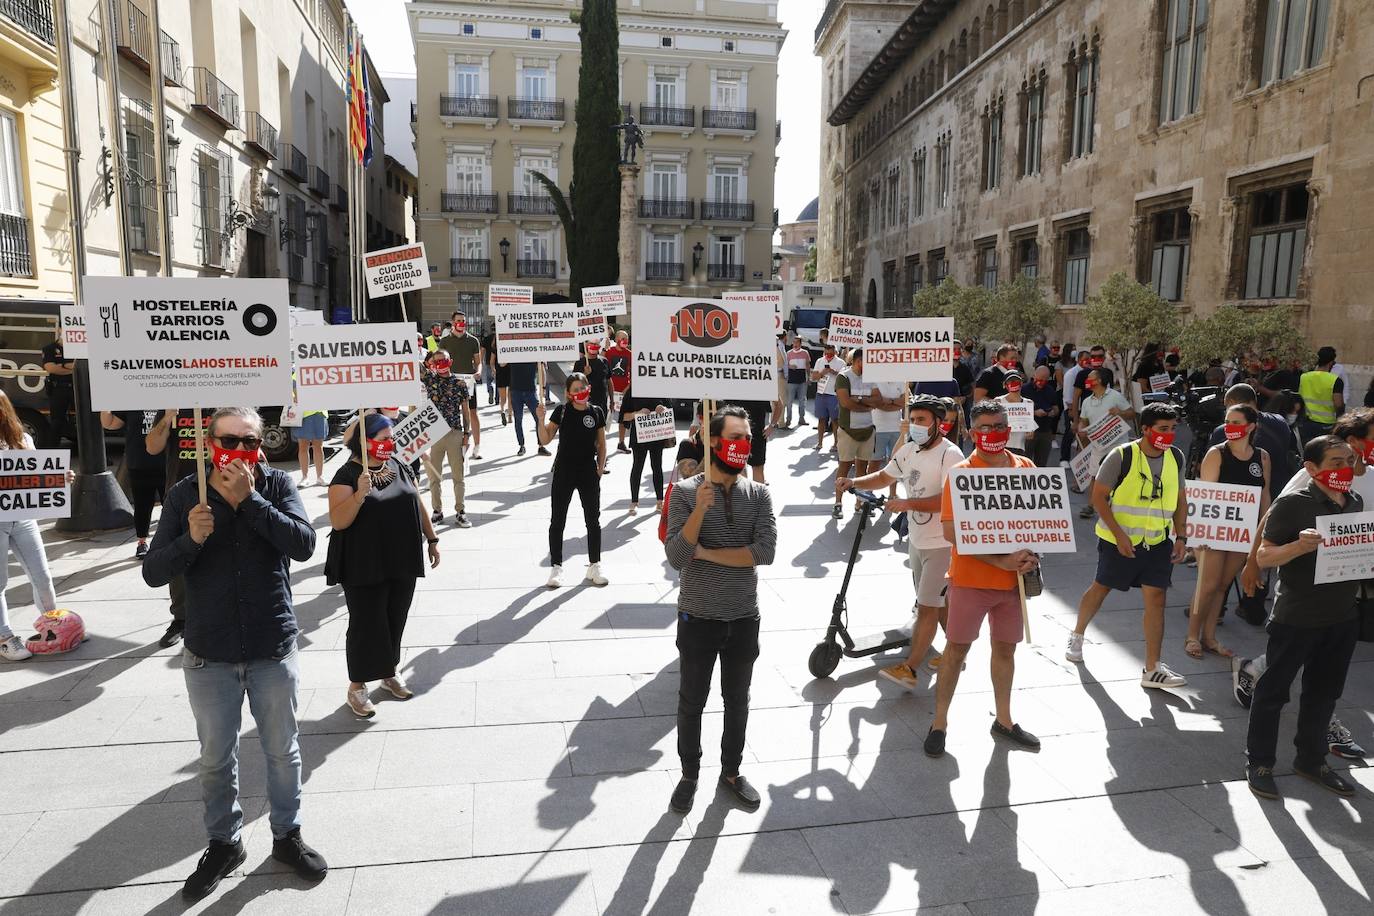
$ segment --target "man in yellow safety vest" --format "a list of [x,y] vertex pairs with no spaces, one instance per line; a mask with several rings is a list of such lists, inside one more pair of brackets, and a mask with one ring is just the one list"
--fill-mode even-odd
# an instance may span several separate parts
[[1330,434],[1337,417],[1345,411],[1344,381],[1332,371],[1337,358],[1336,350],[1328,345],[1318,350],[1316,369],[1301,374],[1299,382],[1299,393],[1304,401],[1306,415],[1299,428],[1304,442],[1321,435]]

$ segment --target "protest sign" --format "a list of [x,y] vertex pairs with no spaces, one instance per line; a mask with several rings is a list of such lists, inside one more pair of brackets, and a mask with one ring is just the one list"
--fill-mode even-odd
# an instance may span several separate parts
[[1209,482],[1198,480],[1185,480],[1185,491],[1188,512],[1186,534],[1190,548],[1201,546],[1221,551],[1249,553],[1258,524],[1260,488]]
[[344,409],[385,405],[408,405],[418,403],[422,398],[417,357],[418,344],[414,327],[407,322],[373,324],[308,326],[295,328],[293,345],[297,385],[297,404],[306,409]]
[[604,340],[610,335],[605,316],[599,305],[577,305],[573,303],[561,303],[558,305],[570,305],[575,308],[577,325],[577,343]]
[[80,306],[68,306],[64,305],[59,307],[59,322],[64,359],[86,359],[88,355],[84,308]]
[[363,256],[364,272],[366,277],[369,298],[402,293],[407,291],[426,289],[431,286],[428,266],[423,241],[401,246],[368,252]]
[[1102,458],[1113,448],[1130,440],[1131,436],[1129,425],[1117,415],[1106,414],[1086,430],[1086,435],[1097,454],[1094,460],[1100,464]]
[[393,440],[395,447],[395,458],[403,464],[409,465],[421,455],[433,447],[434,443],[452,430],[432,402],[425,402],[401,421],[393,427]]
[[66,518],[71,516],[71,501],[67,473],[70,463],[70,449],[41,449],[37,450],[0,450],[0,522],[28,519]]
[[489,284],[488,311],[490,315],[495,316],[509,309],[523,309],[533,305],[533,291],[532,286],[501,284]]
[[1316,527],[1322,538],[1317,554],[1314,580],[1317,584],[1374,578],[1374,510],[1350,514],[1319,516],[1315,519]]
[[838,348],[853,347],[862,347],[864,343],[864,324],[865,320],[863,316],[851,315],[840,312],[831,312],[827,341]]
[[572,303],[553,303],[496,312],[497,347],[500,363],[505,364],[577,360],[578,351],[576,306]]
[[953,318],[874,319],[870,318],[863,321],[864,352],[863,381],[868,382],[948,381],[952,378],[953,344]]
[[83,278],[93,409],[110,411],[244,404],[279,404],[289,398],[291,362],[287,280],[281,279],[129,277],[91,276]]
[[1071,553],[1076,551],[1066,475],[1064,468],[972,468],[956,467],[948,473],[957,549],[962,554],[1004,554],[1020,549],[1029,549],[1039,553]]
[[728,304],[751,305],[770,307],[773,311],[774,319],[774,335],[783,333],[782,300],[782,291],[763,290],[765,291],[725,291],[722,295],[722,301]]
[[672,441],[676,436],[674,416],[670,410],[661,412],[650,412],[635,416],[635,430],[637,443],[642,445],[660,441]]
[[1096,460],[1097,453],[1092,447],[1080,449],[1071,459],[1070,466],[1077,488],[1081,492],[1087,492],[1091,485],[1097,468],[1100,464],[1100,460]]
[[690,397],[771,401],[777,398],[776,370],[777,348],[773,317],[766,309],[729,307],[718,301],[691,298],[635,295],[633,301],[632,329],[637,350],[633,364],[634,380],[632,388],[636,396],[678,398]]
[[600,308],[604,316],[614,316],[625,315],[627,311],[625,286],[621,285],[611,285],[607,286],[583,288],[582,293],[582,301],[585,306],[592,306]]
[[1150,391],[1154,392],[1162,392],[1166,390],[1172,382],[1171,378],[1167,372],[1163,372],[1149,376]]
[[298,308],[291,308],[289,315],[289,324],[291,329],[304,326],[320,326],[326,324],[324,312]]
[[1002,401],[1006,411],[1011,432],[1034,433],[1037,428],[1034,412],[1034,402],[1023,400],[1018,402]]

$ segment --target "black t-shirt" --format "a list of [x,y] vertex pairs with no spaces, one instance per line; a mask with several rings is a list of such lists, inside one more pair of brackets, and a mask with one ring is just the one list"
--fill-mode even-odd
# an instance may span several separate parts
[[146,446],[146,436],[150,433],[158,418],[160,412],[154,411],[123,411],[116,414],[124,424],[123,430],[125,441],[125,463],[130,470],[154,470],[166,467],[166,461],[163,455],[149,455]]
[[999,397],[1005,394],[1004,380],[1006,374],[1000,366],[994,366],[983,371],[978,377],[974,384],[975,388],[986,389],[986,397],[990,399]]
[[679,463],[685,460],[696,461],[700,466],[705,454],[704,449],[699,438],[687,437],[679,444],[674,463]]
[[[1357,580],[1315,584],[1317,552],[1313,551],[1294,558],[1278,568],[1278,583],[1270,619],[1274,622],[1301,628],[1314,628],[1339,624],[1352,620],[1356,614],[1356,598],[1359,587]],[[1365,508],[1355,492],[1347,493],[1344,506],[1337,506],[1312,482],[1307,487],[1275,499],[1267,515],[1263,535],[1264,539],[1280,547],[1295,541],[1302,530],[1316,527],[1315,519],[1321,516],[1352,514]]]
[[974,377],[972,371],[961,361],[953,366],[952,379],[958,384],[961,396],[967,397],[971,395],[974,384]]
[[[41,364],[54,363],[66,364],[70,369],[73,362],[65,359],[62,342],[55,340],[42,347]],[[73,383],[72,376],[49,374],[47,378],[47,386],[54,388],[71,388]]]
[[1264,381],[1264,386],[1272,391],[1288,390],[1297,391],[1299,383],[1300,372],[1293,370],[1276,370],[1268,374]]
[[587,376],[593,403],[605,407],[608,403],[608,389],[609,365],[605,359],[599,355],[593,358],[581,357],[574,363],[573,371],[582,373]]
[[564,404],[559,404],[549,417],[549,421],[559,427],[559,443],[554,464],[569,466],[585,463],[594,463],[597,459],[597,433],[605,427],[607,413],[600,405],[592,404],[584,411]]
[[[374,477],[373,486],[350,527],[331,531],[325,566],[326,584],[371,585],[394,579],[412,579],[424,576],[424,545],[417,492],[410,469],[392,458],[384,466],[395,475],[383,485]],[[337,471],[330,483],[355,489],[363,467],[357,460],[349,460]]]
[[1156,357],[1150,357],[1141,360],[1138,367],[1132,377],[1134,381],[1139,382],[1143,391],[1148,392],[1150,388],[1149,381],[1151,377],[1164,371],[1161,361]]

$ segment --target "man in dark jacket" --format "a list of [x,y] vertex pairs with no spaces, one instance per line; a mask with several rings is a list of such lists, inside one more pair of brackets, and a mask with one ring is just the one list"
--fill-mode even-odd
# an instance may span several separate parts
[[211,459],[205,503],[199,503],[196,476],[183,477],[167,494],[161,519],[143,568],[144,580],[154,588],[184,576],[186,595],[184,645],[181,662],[201,747],[200,774],[209,846],[182,890],[189,899],[203,898],[247,858],[240,836],[244,817],[238,801],[238,740],[243,699],[247,695],[266,760],[274,858],[292,866],[304,879],[321,880],[328,869],[322,857],[302,841],[300,827],[301,769],[296,712],[299,675],[295,641],[298,630],[290,587],[290,560],[305,561],[312,556],[317,538],[290,475],[258,461],[263,422],[251,408],[224,408],[215,413],[208,428]]

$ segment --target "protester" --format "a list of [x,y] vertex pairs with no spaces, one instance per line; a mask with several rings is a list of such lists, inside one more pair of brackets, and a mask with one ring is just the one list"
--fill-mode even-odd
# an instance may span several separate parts
[[1042,334],[1036,336],[1033,341],[1035,348],[1033,367],[1038,367],[1044,365],[1048,365],[1050,358],[1050,347],[1047,346],[1045,336]]
[[[165,463],[164,494],[164,513],[166,508],[166,496],[175,484],[184,479],[197,476],[197,461],[206,466],[208,476],[210,443],[207,436],[202,449],[198,450],[195,435],[195,411],[190,408],[177,411],[161,411],[145,439],[145,447],[149,455],[163,455]],[[174,576],[169,582],[171,622],[159,641],[161,648],[169,648],[181,640],[184,631],[186,602],[185,583],[181,576]],[[200,411],[202,428],[208,430],[214,410],[207,408]]]
[[[1021,403],[1025,400],[1022,396],[1024,379],[1020,372],[1013,370],[1005,373],[1002,382],[1005,393],[992,399],[1004,405],[1009,404]],[[1008,443],[1008,449],[1015,454],[1029,457],[1026,447],[1028,434],[1023,431],[1011,431]]]
[[[1010,709],[1016,644],[1023,638],[1023,615],[1017,577],[1037,568],[1040,560],[1032,550],[1021,548],[1006,554],[961,555],[956,545],[950,547],[947,597],[946,651],[939,665],[934,719],[922,746],[929,757],[941,757],[945,752],[949,710],[968,652],[987,618],[992,646],[990,669],[996,711],[991,733],[1026,748],[1038,749],[1041,741],[1014,721]],[[975,445],[973,454],[953,468],[1001,468],[1033,466],[1029,459],[1008,452],[1009,426],[1003,405],[986,399],[971,407],[971,435]],[[956,541],[950,484],[947,474],[942,484],[940,517],[945,541],[953,545]]]
[[1040,365],[1034,371],[1034,376],[1030,387],[1021,393],[1028,394],[1033,404],[1033,414],[1037,427],[1029,444],[1029,454],[1038,467],[1048,467],[1061,411],[1061,397],[1051,380],[1051,371],[1048,365]]
[[780,427],[786,429],[792,426],[792,411],[794,403],[798,409],[797,427],[806,425],[807,385],[811,358],[802,345],[801,338],[793,333],[791,340],[791,345],[785,355],[786,379],[785,415]]
[[[298,447],[298,458],[301,470],[300,488],[324,485],[323,476],[325,459],[323,448],[324,441],[328,436],[328,412],[323,410],[302,410],[300,426],[292,428],[291,434]],[[312,450],[316,475],[313,485],[308,479]]]
[[588,381],[590,396],[590,404],[601,409],[603,416],[608,415],[610,408],[610,365],[601,353],[601,344],[596,341],[589,341],[583,345],[583,355],[573,364],[572,371],[584,375]]
[[996,364],[988,368],[979,375],[974,383],[973,398],[975,403],[988,399],[994,399],[1005,394],[1005,380],[1009,373],[1018,372],[1019,354],[1018,348],[1010,344],[1004,344],[998,348],[996,355]]
[[[1237,384],[1228,389],[1224,398],[1224,404],[1228,411],[1234,406],[1248,406],[1257,412],[1257,424],[1254,437],[1254,445],[1268,454],[1271,468],[1269,492],[1271,496],[1283,490],[1300,465],[1298,444],[1285,416],[1274,413],[1259,412],[1255,388],[1248,384]],[[1226,442],[1224,425],[1213,430],[1208,442],[1209,448]]]
[[[1110,369],[1099,367],[1088,372],[1082,388],[1088,395],[1078,401],[1078,438],[1082,448],[1090,447],[1087,431],[1109,414],[1117,416],[1129,423],[1135,419],[1135,412],[1123,394],[1112,387],[1114,377]],[[1083,507],[1079,514],[1081,518],[1091,518],[1096,510],[1092,503]]]
[[938,624],[945,624],[945,581],[950,562],[950,546],[939,518],[942,485],[950,470],[964,460],[958,445],[943,436],[940,424],[946,417],[947,407],[941,400],[920,394],[908,403],[906,441],[900,446],[885,467],[859,479],[841,479],[836,485],[843,491],[894,486],[898,480],[904,484],[906,499],[888,499],[887,508],[908,513],[908,551],[916,597],[910,650],[905,661],[880,670],[880,676],[911,690],[918,686],[915,671],[932,645]]
[[1337,701],[1341,697],[1359,629],[1356,606],[1359,581],[1316,583],[1317,550],[1322,540],[1316,525],[1317,517],[1358,513],[1365,508],[1359,495],[1351,492],[1357,457],[1348,443],[1334,435],[1313,438],[1304,448],[1304,466],[1312,481],[1303,489],[1278,497],[1268,515],[1258,553],[1259,566],[1278,569],[1278,586],[1271,618],[1267,628],[1266,667],[1254,686],[1247,736],[1247,781],[1254,794],[1267,799],[1280,797],[1272,771],[1276,763],[1279,718],[1299,669],[1304,671],[1297,723],[1295,772],[1342,796],[1355,795],[1354,786],[1329,768],[1325,761],[1328,750],[1328,727]]
[[48,373],[45,380],[45,387],[49,409],[48,423],[49,427],[46,447],[59,448],[68,423],[68,418],[75,403],[74,396],[73,377],[76,361],[65,358],[62,339],[62,330],[58,329],[57,338],[42,347],[40,359],[43,370]]
[[398,675],[403,634],[418,578],[424,575],[424,549],[419,540],[424,537],[431,569],[439,565],[439,540],[424,509],[409,468],[394,458],[393,423],[378,413],[366,416],[367,453],[365,458],[355,429],[346,444],[353,457],[338,470],[329,485],[329,515],[332,528],[324,571],[328,585],[342,584],[348,615],[345,651],[349,680],[345,702],[358,718],[372,718],[376,713],[367,691],[368,681],[378,681],[397,700],[407,700],[413,695]]
[[768,443],[774,428],[769,422],[770,410],[777,406],[777,402],[745,400],[722,403],[725,404],[733,403],[743,408],[749,419],[752,445],[748,461],[748,465],[753,480],[759,483],[766,483],[765,470]]
[[471,523],[465,512],[465,464],[464,455],[468,442],[466,420],[477,412],[463,409],[472,396],[463,380],[453,372],[453,362],[445,350],[428,353],[421,375],[426,395],[449,427],[449,431],[439,438],[422,457],[426,471],[433,510],[429,520],[435,524],[443,520],[442,481],[445,459],[449,465],[453,491],[455,512],[454,523],[457,528],[471,528]]
[[[1263,518],[1268,508],[1271,489],[1272,459],[1266,450],[1256,445],[1259,413],[1251,404],[1236,404],[1228,409],[1223,427],[1225,442],[1210,447],[1202,460],[1199,475],[1201,481],[1258,489],[1258,518]],[[1185,652],[1192,658],[1201,659],[1205,652],[1228,658],[1235,654],[1217,641],[1216,634],[1219,613],[1230,585],[1245,564],[1248,551],[1223,551],[1200,546],[1195,548],[1199,557],[1197,586],[1191,609]]]
[[[1087,389],[1086,382],[1091,374],[1092,370],[1106,368],[1106,349],[1100,345],[1094,345],[1089,349],[1086,368],[1081,368],[1079,372],[1074,379],[1074,418],[1076,423],[1080,418],[1082,402],[1092,394]],[[1114,380],[1115,377],[1108,368],[1108,378]],[[1105,387],[1111,387],[1111,380],[1104,383]]]
[[[840,406],[836,436],[839,462],[835,480],[849,477],[852,467],[856,476],[864,476],[870,472],[874,456],[874,426],[872,416],[872,408],[875,402],[873,384],[863,380],[863,349],[855,349],[851,355],[851,365],[835,378],[835,393]],[[843,518],[842,493],[837,486],[832,514],[836,520]]]
[[[632,373],[632,353],[630,348],[628,331],[621,329],[616,331],[613,345],[608,348],[605,354],[609,369],[609,380],[613,393],[623,398],[631,383]],[[626,445],[625,438],[626,430],[623,424],[619,422],[617,451],[628,454],[630,450]]]
[[672,444],[672,440],[663,440],[647,443],[640,443],[634,417],[651,413],[671,415],[671,408],[664,399],[635,397],[632,382],[623,389],[621,412],[619,422],[623,433],[627,426],[633,458],[629,479],[630,499],[630,516],[638,513],[641,480],[646,460],[649,464],[656,498],[656,512],[663,513],[664,481],[662,457],[667,447]]
[[1076,382],[1091,369],[1090,363],[1091,357],[1087,349],[1077,352],[1074,364],[1064,370],[1061,386],[1064,421],[1061,437],[1061,464],[1068,464],[1072,454],[1072,446],[1077,440],[1078,418],[1078,393],[1083,389]]
[[537,412],[542,426],[541,441],[551,441],[557,434],[559,443],[553,466],[551,489],[551,518],[549,530],[550,574],[547,584],[550,589],[562,586],[563,538],[568,509],[574,492],[579,496],[586,524],[589,565],[584,580],[596,586],[605,586],[608,581],[601,571],[600,485],[607,458],[605,436],[606,421],[603,407],[591,403],[592,393],[587,375],[574,371],[567,378],[565,386],[565,403],[557,405],[545,424],[542,405]]
[[[496,337],[494,325],[480,335],[479,341],[481,345],[480,362],[483,369],[482,375],[488,396],[488,406],[496,405],[497,397],[493,359],[496,346]],[[502,417],[504,424],[504,411]]]
[[1182,562],[1186,543],[1187,501],[1183,486],[1186,464],[1180,449],[1172,445],[1178,420],[1177,410],[1164,402],[1151,402],[1141,412],[1140,438],[1113,449],[1103,458],[1092,488],[1092,501],[1100,517],[1095,529],[1098,539],[1096,578],[1080,599],[1077,623],[1069,638],[1066,659],[1077,664],[1083,662],[1083,640],[1087,628],[1111,590],[1141,589],[1144,607],[1145,662],[1141,677],[1141,687],[1170,688],[1186,685],[1186,680],[1160,661],[1164,631],[1164,606],[1174,564]]
[[153,588],[184,576],[187,626],[181,664],[201,746],[200,775],[209,845],[182,889],[187,899],[201,899],[247,859],[240,836],[244,818],[238,799],[238,747],[242,705],[246,694],[266,760],[266,784],[275,859],[293,867],[299,876],[316,882],[326,876],[326,862],[301,839],[301,764],[296,713],[300,675],[296,639],[299,630],[293,608],[289,562],[310,560],[317,538],[290,475],[260,460],[262,422],[253,409],[233,406],[214,412],[209,429],[213,469],[208,475],[206,503],[199,503],[197,479],[187,476],[171,488],[142,573]]
[[[461,310],[455,310],[451,317],[452,332],[440,340],[440,348],[450,355],[452,362],[451,372],[456,375],[473,375],[479,384],[482,378],[481,344],[467,329],[467,318]],[[471,431],[472,451],[470,457],[474,460],[480,460],[481,425],[478,410],[476,385],[467,394],[468,417],[465,427]]]
[[[30,581],[32,600],[41,614],[57,610],[56,595],[37,520],[31,519],[0,520],[0,556],[5,556],[5,562],[0,564],[0,659],[22,662],[33,655],[12,629],[6,595],[9,561],[7,554],[11,552]],[[35,449],[35,445],[30,435],[25,432],[8,396],[0,390],[0,451]]]
[[[873,407],[871,414],[874,430],[874,451],[869,473],[877,471],[879,467],[887,464],[901,444],[899,440],[902,434],[903,416],[907,403],[904,384],[895,382],[879,382],[873,384],[873,391],[870,397]],[[896,497],[896,480],[890,484],[889,496]]]
[[541,423],[538,418],[539,399],[538,390],[538,363],[516,363],[509,366],[510,378],[510,398],[518,447],[517,456],[526,455],[525,432],[523,427],[525,410],[528,410],[531,419],[535,426],[536,441],[539,455],[549,457],[550,453],[545,447],[540,436]]
[[914,384],[911,389],[913,395],[927,395],[939,398],[950,398],[958,405],[962,405],[966,395],[972,388],[973,378],[960,357],[960,343],[956,339],[953,343],[954,354],[951,379],[936,381],[921,381]]
[[117,413],[101,412],[102,428],[111,431],[124,430],[124,461],[133,500],[135,534],[137,539],[135,557],[142,560],[147,554],[153,507],[164,498],[167,476],[164,458],[148,454],[146,440],[157,420],[158,411],[124,411]]
[[1304,442],[1330,433],[1337,417],[1345,412],[1344,382],[1333,370],[1337,357],[1336,349],[1325,345],[1317,351],[1316,368],[1301,375],[1298,390],[1306,407],[1306,417],[1300,428]]
[[678,753],[683,774],[670,799],[671,810],[684,815],[693,806],[701,760],[701,721],[718,657],[721,669],[720,681],[724,708],[720,785],[751,810],[760,804],[760,795],[739,771],[743,757],[753,665],[759,654],[760,610],[756,567],[773,563],[776,546],[776,522],[768,488],[742,476],[751,448],[747,413],[737,406],[726,406],[712,416],[708,434],[712,478],[697,476],[677,482],[670,505],[665,551],[668,562],[679,574],[677,641],[679,655]]
[[[817,385],[813,411],[818,421],[818,436],[815,452],[822,452],[824,445],[824,440],[827,430],[839,422],[839,402],[834,392],[835,382],[841,372],[845,371],[847,365],[836,354],[835,347],[826,341],[823,348],[823,355],[818,358],[811,373],[811,377]],[[838,442],[838,430],[834,436]]]
[[488,364],[487,369],[489,378],[494,378],[497,398],[497,404],[503,425],[508,425],[511,418],[512,410],[510,390],[511,382],[511,366],[501,361],[495,333],[489,337],[490,343],[487,353]]

